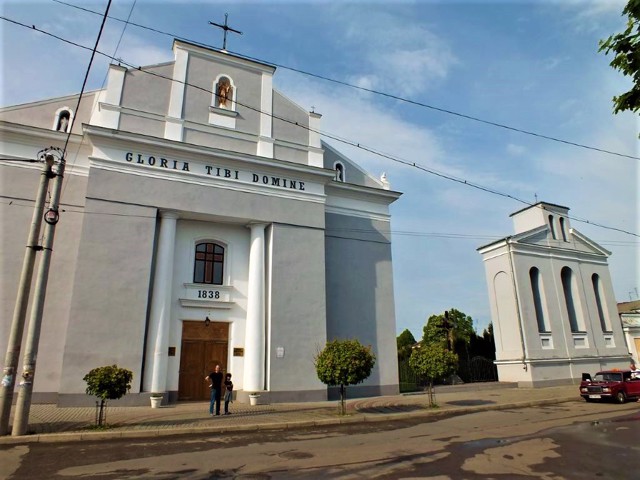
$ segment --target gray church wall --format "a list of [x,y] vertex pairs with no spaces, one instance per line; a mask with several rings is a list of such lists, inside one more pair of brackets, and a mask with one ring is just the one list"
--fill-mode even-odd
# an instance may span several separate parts
[[159,120],[121,112],[120,119],[119,129],[123,131],[160,137],[164,136],[165,122]]
[[390,244],[388,238],[389,224],[385,222],[334,214],[326,214],[326,285],[327,307],[327,340],[356,338],[365,345],[372,345],[377,359],[372,375],[360,387],[350,387],[351,395],[391,394],[398,391],[398,381],[394,302]]
[[107,171],[94,171],[91,176],[96,179],[92,192],[95,197],[119,202],[144,205],[197,214],[207,214],[238,219],[244,219],[256,221],[276,222],[324,228],[323,216],[324,205],[317,203],[278,197],[275,191],[268,195],[254,194],[190,183],[160,179]]
[[269,301],[270,309],[269,313],[271,345],[268,352],[270,365],[269,398],[276,402],[279,394],[286,394],[289,401],[315,401],[326,400],[326,387],[319,381],[315,372],[314,359],[317,349],[323,348],[326,338],[326,307],[324,291],[325,279],[324,231],[320,229],[299,228],[288,225],[274,224],[271,228],[270,248],[271,252],[270,282],[273,287]]
[[[49,273],[47,293],[43,314],[34,388],[34,402],[44,400],[55,401],[59,386],[62,361],[62,350],[59,345],[64,345],[69,307],[68,300],[71,296],[73,273],[76,263],[75,255],[78,247],[83,216],[82,206],[74,201],[83,193],[86,187],[86,178],[73,175],[65,175],[65,189],[61,207],[69,211],[61,213],[60,220],[57,226],[54,246]],[[0,203],[0,215],[4,224],[12,228],[1,228],[0,239],[3,257],[0,287],[0,350],[5,353],[14,310],[25,251],[41,169],[39,164],[37,168],[20,168],[0,166],[0,177],[12,179],[0,183],[0,195],[15,202],[11,205]],[[28,309],[26,317],[20,361],[23,356],[31,309]],[[41,254],[36,254],[35,279]],[[45,231],[43,223],[41,234]],[[32,285],[31,296],[34,291]]]
[[256,135],[259,131],[259,120],[261,81],[261,75],[230,65],[222,65],[213,63],[210,59],[206,59],[194,54],[190,54],[187,81],[191,85],[195,85],[201,88],[186,87],[183,114],[186,120],[204,124],[208,123],[209,109],[213,101],[213,85],[218,75],[222,74],[231,78],[236,89],[234,96],[237,114],[235,130]]
[[[184,129],[183,138],[184,142],[192,144],[206,146],[219,149],[224,149],[236,152],[254,155],[256,154],[257,137],[250,137],[249,139],[245,136],[233,137],[227,132],[223,135],[213,134],[209,131],[204,131],[196,130],[197,126],[189,123]],[[206,129],[214,129],[217,127],[209,127],[207,124]]]
[[[173,72],[173,63],[151,67],[144,67],[144,71],[128,70],[125,75],[121,101],[121,106],[143,112],[155,113],[163,116],[167,114],[168,110]],[[139,130],[134,130],[149,135],[164,136],[164,130],[162,130],[162,135],[158,135],[154,132],[147,133]],[[127,131],[135,131],[122,127],[120,128]],[[147,71],[152,73],[145,73]]]
[[[14,107],[8,107],[0,110],[0,121],[4,121],[41,128],[49,130],[53,130],[56,113],[60,108],[67,107],[75,111],[78,95],[63,97],[34,103],[22,106]],[[72,133],[77,134],[82,134],[82,123],[88,121],[93,108],[96,92],[87,92],[83,97],[83,101],[78,112],[74,112],[75,121]]]
[[[273,137],[279,140],[301,145],[309,145],[309,130],[305,127],[309,127],[309,117],[308,112],[289,100],[283,97],[279,92],[274,90],[273,95]],[[302,126],[298,127],[290,122],[295,122]],[[279,119],[281,118],[288,120],[287,122]]]
[[[92,368],[113,364],[133,370],[132,394],[139,391],[143,353],[145,327],[156,225],[156,208],[107,202],[88,198],[85,216],[79,244],[77,267],[73,281],[70,315],[63,361],[61,390],[70,394],[83,393],[86,386],[81,379]],[[89,198],[94,196],[96,184],[100,182],[100,175],[91,176],[87,194]],[[78,400],[72,395],[60,397],[60,405]]]
[[280,160],[291,162],[293,163],[306,164],[308,163],[308,151],[295,148],[290,147],[292,146],[277,144],[277,142],[274,146],[274,157]]
[[322,143],[324,150],[324,168],[334,170],[335,163],[338,162],[342,164],[345,170],[344,174],[346,183],[348,183],[370,187],[376,188],[380,188],[380,184],[373,179],[355,164],[335,150],[329,145],[322,141]]

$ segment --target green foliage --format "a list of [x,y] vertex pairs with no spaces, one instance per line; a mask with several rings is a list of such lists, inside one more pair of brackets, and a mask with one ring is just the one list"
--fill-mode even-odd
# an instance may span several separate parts
[[397,353],[399,362],[406,360],[411,356],[412,347],[417,343],[412,333],[406,328],[397,338]]
[[325,347],[315,358],[315,365],[318,378],[325,384],[331,386],[340,386],[340,414],[346,414],[345,400],[346,394],[345,389],[346,385],[354,385],[362,382],[369,377],[375,363],[375,356],[371,351],[370,347],[365,347],[357,340],[335,340],[327,343]]
[[370,375],[375,363],[375,356],[371,351],[370,347],[365,347],[357,340],[335,340],[327,343],[325,347],[315,358],[315,365],[318,378],[324,383],[329,386],[348,385],[354,385],[363,382]]
[[106,400],[113,400],[121,398],[130,390],[133,373],[129,370],[114,365],[95,368],[82,378],[87,383],[86,394],[97,396],[100,400],[99,411],[96,418],[96,423],[98,427],[104,426],[106,415]]
[[469,343],[474,333],[472,318],[452,307],[448,312],[448,329],[445,320],[445,314],[431,315],[423,329],[422,344],[440,343],[444,345],[454,345],[458,342]]
[[86,393],[97,397],[103,400],[109,400],[118,399],[122,397],[130,390],[133,373],[129,370],[112,365],[96,368],[90,371],[83,379],[87,384]]
[[624,32],[610,36],[605,40],[601,40],[599,50],[608,55],[612,51],[615,55],[610,63],[612,67],[625,75],[633,78],[633,87],[627,92],[613,97],[614,113],[627,110],[635,112],[640,109],[640,0],[629,0],[622,13],[628,16],[627,27]]
[[434,380],[443,378],[452,373],[456,370],[458,363],[458,355],[450,350],[440,341],[429,344],[424,344],[419,348],[414,349],[409,360],[409,364],[416,373],[428,379],[429,406],[436,407],[435,398],[433,391],[433,384]]
[[458,365],[458,355],[448,349],[441,343],[433,343],[428,345],[424,345],[420,348],[416,348],[413,352],[409,360],[409,364],[414,371],[428,379],[432,383],[434,380],[441,379],[453,373]]

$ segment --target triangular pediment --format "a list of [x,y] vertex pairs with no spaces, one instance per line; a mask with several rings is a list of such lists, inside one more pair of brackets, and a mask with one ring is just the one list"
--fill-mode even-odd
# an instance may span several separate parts
[[596,254],[602,255],[607,257],[611,255],[611,252],[606,249],[587,237],[576,230],[571,228],[569,233],[574,242],[573,242],[577,249],[583,251]]
[[524,243],[546,245],[550,234],[547,226],[540,226],[540,227],[517,234],[512,237],[512,242],[519,243]]
[[526,231],[511,237],[511,242],[526,245],[534,245],[554,249],[571,250],[579,252],[607,257],[612,253],[576,230],[571,228],[568,233],[567,241],[562,241],[557,239],[553,239],[548,226],[540,226],[538,228]]

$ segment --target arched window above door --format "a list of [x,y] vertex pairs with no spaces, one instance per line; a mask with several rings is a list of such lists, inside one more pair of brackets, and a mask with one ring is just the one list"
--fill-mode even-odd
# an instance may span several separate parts
[[210,242],[201,242],[196,244],[195,248],[194,269],[194,283],[198,283],[216,285],[223,285],[225,248],[221,244]]

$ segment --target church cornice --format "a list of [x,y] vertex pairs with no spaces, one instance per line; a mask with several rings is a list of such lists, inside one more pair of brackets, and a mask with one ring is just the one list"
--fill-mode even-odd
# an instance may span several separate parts
[[212,156],[229,162],[254,167],[258,167],[266,171],[285,171],[312,178],[316,181],[324,183],[334,178],[335,174],[333,171],[277,159],[220,149],[140,134],[90,125],[83,125],[84,131],[91,139],[99,139],[104,142],[117,144],[121,147],[142,146],[148,146],[155,150],[165,150],[171,154],[177,155],[182,157],[196,155],[203,160],[209,160]]
[[190,53],[208,59],[214,60],[219,63],[233,66],[240,67],[254,71],[258,71],[273,75],[276,69],[275,66],[263,63],[244,57],[224,51],[182,40],[174,39],[173,47],[182,49]]
[[[327,184],[326,189],[328,195],[335,195],[348,198],[366,199],[373,202],[388,204],[392,203],[400,197],[403,194],[400,192],[378,188],[363,186],[352,184],[337,182],[334,181]],[[335,172],[331,171],[333,175],[335,175]]]
[[[25,143],[24,136],[34,139],[28,143],[38,143],[45,139],[54,143],[59,142],[62,148],[67,134],[50,129],[3,121],[0,120],[0,132],[2,132],[2,137],[3,143],[8,143],[11,141]],[[83,136],[73,133],[70,136],[69,143],[74,144],[81,144]]]

